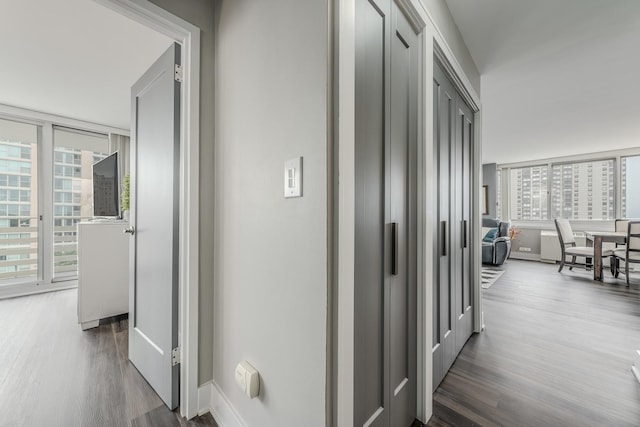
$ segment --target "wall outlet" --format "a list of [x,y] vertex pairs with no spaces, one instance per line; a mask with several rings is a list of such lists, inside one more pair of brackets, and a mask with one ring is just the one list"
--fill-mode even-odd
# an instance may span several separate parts
[[518,250],[522,252],[531,252],[532,250],[531,248],[527,247],[519,247],[519,249]]
[[242,361],[237,366],[235,372],[235,378],[238,385],[244,394],[245,394],[250,398],[254,398],[258,396],[260,387],[259,372],[246,361]]

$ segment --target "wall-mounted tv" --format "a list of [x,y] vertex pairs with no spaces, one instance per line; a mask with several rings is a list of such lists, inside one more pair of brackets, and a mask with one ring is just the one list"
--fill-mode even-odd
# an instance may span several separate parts
[[93,217],[119,217],[120,213],[119,206],[119,186],[118,163],[118,153],[116,152],[97,162],[93,166]]

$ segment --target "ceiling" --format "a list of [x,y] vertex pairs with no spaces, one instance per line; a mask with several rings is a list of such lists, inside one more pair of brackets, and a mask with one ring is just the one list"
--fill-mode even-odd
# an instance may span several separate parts
[[130,118],[130,87],[144,72],[171,44],[170,39],[112,11],[91,0],[2,0],[0,20],[3,35],[0,39],[0,51],[2,55],[2,65],[0,69],[0,103],[116,127],[129,130]]
[[640,0],[445,0],[481,74],[483,163],[507,163],[635,147],[640,147]]
[[[640,146],[640,85],[637,80],[640,68],[640,0],[445,0],[481,74],[483,162],[506,163]],[[90,0],[2,0],[0,51],[3,65],[0,69],[0,103],[127,129],[130,121],[130,87],[169,45],[171,40]]]

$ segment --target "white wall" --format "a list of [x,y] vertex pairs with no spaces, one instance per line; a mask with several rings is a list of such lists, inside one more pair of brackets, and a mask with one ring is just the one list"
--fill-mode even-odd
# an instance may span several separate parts
[[[213,216],[215,227],[213,381],[248,426],[325,426],[325,395],[327,296],[327,120],[327,1],[274,0],[270,1],[224,0],[217,2],[215,89],[215,209]],[[241,393],[234,380],[234,367],[245,358],[261,373],[262,388],[260,398],[250,400]],[[283,161],[303,155],[303,198],[283,199]]]

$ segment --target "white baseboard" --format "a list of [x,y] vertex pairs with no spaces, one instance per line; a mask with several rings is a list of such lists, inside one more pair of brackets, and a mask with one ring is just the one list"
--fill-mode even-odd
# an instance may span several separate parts
[[632,371],[639,383],[640,381],[640,350],[636,350],[636,356],[634,360],[634,364],[632,367]]
[[539,261],[541,258],[539,253],[532,253],[528,252],[514,251],[512,250],[510,253],[509,258],[523,260],[532,260]]
[[247,427],[247,425],[230,402],[227,397],[214,381],[209,381],[198,388],[198,414],[201,415],[209,411],[219,427]]
[[197,413],[199,416],[211,411],[211,397],[212,383],[213,382],[209,381],[199,386],[198,391],[198,400]]

